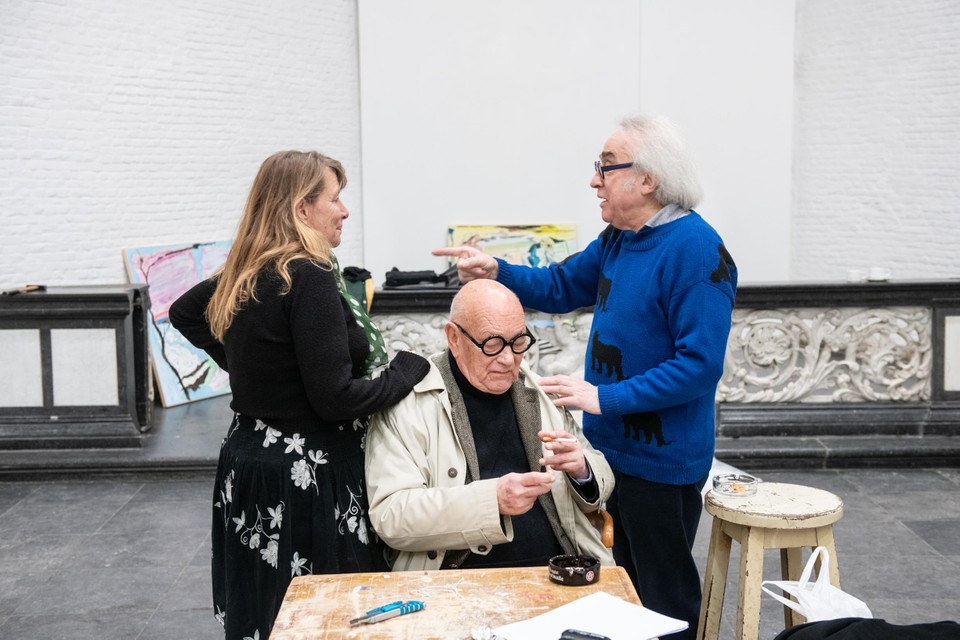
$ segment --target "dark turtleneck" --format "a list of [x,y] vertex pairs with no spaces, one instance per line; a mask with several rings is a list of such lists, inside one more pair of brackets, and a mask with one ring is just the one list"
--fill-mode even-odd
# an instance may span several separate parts
[[[460,370],[453,355],[449,354],[449,363],[466,408],[475,444],[481,479],[497,478],[511,472],[524,473],[531,471],[519,431],[511,393],[490,394],[475,388]],[[514,538],[512,542],[495,546],[487,556],[472,554],[461,564],[463,568],[514,566],[545,566],[549,558],[564,553],[538,500],[528,512],[519,516],[512,516]]]

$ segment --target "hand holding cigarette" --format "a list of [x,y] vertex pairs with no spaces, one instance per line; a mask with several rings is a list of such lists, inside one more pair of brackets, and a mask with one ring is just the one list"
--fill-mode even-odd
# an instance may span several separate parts
[[544,444],[544,456],[539,463],[554,470],[566,473],[574,478],[581,479],[589,477],[589,470],[579,440],[570,433],[562,431],[539,431],[538,436]]

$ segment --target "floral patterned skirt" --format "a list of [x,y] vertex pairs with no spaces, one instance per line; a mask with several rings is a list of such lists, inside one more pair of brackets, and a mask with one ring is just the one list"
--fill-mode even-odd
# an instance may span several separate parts
[[212,538],[212,578],[215,615],[224,626],[227,640],[267,640],[291,578],[306,574],[388,571],[381,545],[368,520],[364,478],[364,443],[366,419],[343,424],[332,433],[285,434],[252,417],[235,415],[221,449],[214,495]]

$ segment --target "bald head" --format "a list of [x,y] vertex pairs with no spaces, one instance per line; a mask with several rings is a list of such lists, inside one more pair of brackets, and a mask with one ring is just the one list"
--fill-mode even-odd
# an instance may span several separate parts
[[508,346],[498,354],[489,357],[476,345],[496,335],[508,342],[527,331],[523,307],[514,293],[495,280],[481,279],[466,283],[456,295],[451,305],[450,320],[445,329],[449,348],[460,370],[473,386],[486,393],[499,394],[505,393],[517,378],[523,355],[514,353]]
[[498,318],[506,314],[523,317],[523,308],[515,294],[506,287],[495,280],[481,279],[466,283],[455,296],[451,305],[450,314],[450,320],[465,326],[474,317],[480,314],[487,314]]

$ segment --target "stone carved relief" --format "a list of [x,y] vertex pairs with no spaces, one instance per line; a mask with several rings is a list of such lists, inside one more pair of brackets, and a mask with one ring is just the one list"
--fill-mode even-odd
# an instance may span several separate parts
[[373,319],[383,336],[391,360],[398,351],[409,350],[424,356],[428,356],[446,348],[446,340],[443,329],[448,317],[444,314],[426,313],[410,313],[408,314],[378,314]]
[[[828,309],[734,310],[723,376],[717,388],[717,402],[801,402],[926,401],[931,396],[932,349],[931,342],[932,323],[930,309],[914,307],[892,307],[881,309],[848,308]],[[526,322],[538,341],[525,357],[530,367],[542,375],[566,374],[582,377],[593,312],[579,311],[562,315],[528,312]],[[435,313],[381,314],[374,318],[383,333],[391,357],[399,350],[411,350],[426,356],[447,348],[443,329],[448,315]]]
[[915,307],[890,307],[881,309],[847,308],[826,309],[734,310],[723,375],[717,391],[717,402],[808,402],[921,401],[930,399],[932,366],[931,317],[930,309]]
[[584,360],[589,339],[593,313],[579,310],[561,315],[554,315],[537,312],[527,312],[527,325],[537,338],[537,342],[528,354],[528,362],[533,369],[543,376],[562,374],[583,377],[584,371]]
[[[531,369],[542,375],[566,374],[583,376],[583,366],[592,318],[592,312],[576,311],[569,314],[553,315],[536,312],[527,312],[527,325],[538,341],[524,356]],[[398,351],[409,350],[427,356],[445,349],[447,344],[444,329],[448,314],[430,313],[410,313],[406,314],[378,314],[373,318],[383,335],[391,359]]]

